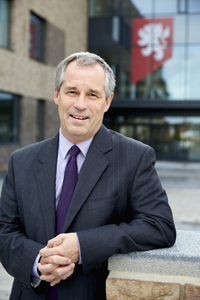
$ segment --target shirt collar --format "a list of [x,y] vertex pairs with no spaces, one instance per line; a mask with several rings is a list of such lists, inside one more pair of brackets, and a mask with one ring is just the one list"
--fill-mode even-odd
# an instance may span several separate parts
[[[66,156],[71,148],[74,144],[69,141],[69,140],[65,138],[61,131],[61,129],[60,127],[59,134],[59,149],[61,154],[64,160],[66,157]],[[93,137],[85,141],[81,142],[77,144],[75,145],[77,145],[84,156],[85,158],[91,143],[93,139]]]

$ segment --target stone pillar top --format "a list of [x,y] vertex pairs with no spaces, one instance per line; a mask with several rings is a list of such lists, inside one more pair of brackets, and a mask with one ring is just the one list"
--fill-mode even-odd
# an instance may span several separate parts
[[177,238],[176,242],[174,246],[170,248],[159,249],[141,252],[133,252],[125,255],[121,254],[112,256],[108,262],[108,267],[109,271],[115,270],[122,271],[156,274],[168,275],[183,276],[196,277],[200,277],[200,231],[181,231],[183,230],[177,232]]

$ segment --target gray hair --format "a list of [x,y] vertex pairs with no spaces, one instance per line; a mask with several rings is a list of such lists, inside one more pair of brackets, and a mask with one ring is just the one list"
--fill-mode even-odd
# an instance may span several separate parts
[[114,93],[115,83],[115,77],[113,72],[109,65],[99,56],[95,54],[87,52],[79,52],[71,55],[66,58],[59,63],[56,69],[54,83],[56,88],[59,93],[64,80],[65,72],[66,67],[70,64],[69,63],[75,60],[77,61],[77,66],[84,66],[91,65],[96,63],[100,63],[104,70],[106,79],[105,80],[105,86],[106,100],[110,96],[113,91]]

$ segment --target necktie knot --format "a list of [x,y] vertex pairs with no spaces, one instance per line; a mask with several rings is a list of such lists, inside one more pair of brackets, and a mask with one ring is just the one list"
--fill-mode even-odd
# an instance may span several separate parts
[[71,149],[71,156],[77,157],[77,156],[80,151],[80,149],[75,145],[73,145]]

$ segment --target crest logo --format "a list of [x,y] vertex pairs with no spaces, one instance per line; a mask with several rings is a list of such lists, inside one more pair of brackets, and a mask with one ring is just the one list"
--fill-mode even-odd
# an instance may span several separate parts
[[172,56],[173,18],[154,19],[134,18],[132,24],[132,67],[131,84],[133,85],[140,81],[153,71],[157,69],[164,64],[166,60],[170,59]]

